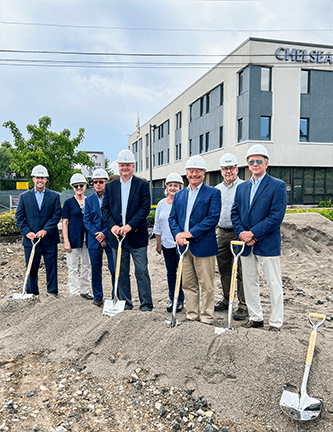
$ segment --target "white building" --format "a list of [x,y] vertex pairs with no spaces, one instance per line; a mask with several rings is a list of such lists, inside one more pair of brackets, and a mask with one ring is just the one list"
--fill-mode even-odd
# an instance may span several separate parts
[[[207,163],[206,183],[213,186],[221,181],[219,159],[224,153],[234,153],[238,158],[241,177],[247,179],[250,175],[246,165],[245,156],[249,147],[256,143],[265,144],[270,156],[268,173],[285,181],[287,186],[289,204],[312,204],[333,198],[333,46],[254,38],[249,38],[141,127],[141,139],[134,133],[128,138],[128,146],[136,156],[136,174],[150,180],[150,163],[154,187],[162,187],[167,174],[174,171],[184,176],[186,161],[190,155],[201,154]],[[150,142],[152,145],[152,153],[150,162]]]

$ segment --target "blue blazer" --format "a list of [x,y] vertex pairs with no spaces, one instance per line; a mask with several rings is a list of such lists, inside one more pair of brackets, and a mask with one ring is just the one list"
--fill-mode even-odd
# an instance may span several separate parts
[[[130,225],[132,229],[127,235],[123,244],[124,246],[128,245],[133,248],[147,247],[148,243],[147,217],[150,211],[150,200],[149,183],[143,179],[133,176],[131,185],[126,214],[126,224]],[[103,218],[109,231],[111,247],[117,249],[118,245],[117,239],[111,232],[111,228],[115,225],[122,226],[121,184],[119,177],[106,184],[102,208],[101,210]]]
[[30,232],[36,233],[42,229],[47,231],[47,235],[42,238],[41,243],[46,246],[58,244],[60,242],[58,226],[61,216],[60,194],[45,188],[44,197],[40,211],[35,196],[34,188],[21,194],[19,200],[15,215],[17,225],[23,237],[22,244],[26,247],[32,247],[32,242],[25,236]]
[[[250,206],[250,198],[251,184],[250,180],[238,185],[231,213],[231,218],[234,229],[238,236],[243,231],[251,231],[258,241],[253,245],[253,254],[261,256],[279,256],[281,253],[281,241],[280,226],[284,217],[287,203],[287,195],[285,183],[281,180],[272,177],[267,174],[262,180]],[[252,247],[246,246],[243,255],[245,256],[249,255]]]
[[[221,194],[218,189],[202,184],[192,209],[189,222],[189,230],[193,237],[190,241],[189,249],[194,256],[199,257],[205,257],[218,255],[218,248],[215,231],[215,228],[219,220],[221,209]],[[179,191],[175,194],[169,218],[169,225],[174,239],[179,232],[184,232],[184,228],[186,216],[187,203],[189,190],[186,188]]]
[[83,217],[83,221],[88,233],[87,238],[87,245],[88,249],[98,249],[101,247],[99,242],[96,239],[96,232],[102,232],[106,237],[106,241],[108,244],[108,232],[106,227],[103,221],[97,193],[96,192],[90,196],[85,199],[85,209]]

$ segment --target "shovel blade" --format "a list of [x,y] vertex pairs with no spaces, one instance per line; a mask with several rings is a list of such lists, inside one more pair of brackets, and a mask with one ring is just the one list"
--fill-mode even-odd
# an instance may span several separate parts
[[29,293],[22,294],[16,293],[14,294],[13,295],[13,299],[17,300],[22,299],[22,300],[27,299],[28,299],[32,298],[33,294],[27,294]]
[[176,318],[176,320],[172,322],[171,320],[165,320],[165,323],[171,326],[172,327],[181,325],[181,321],[180,323]]
[[112,317],[119,313],[124,311],[125,305],[125,300],[116,300],[118,301],[110,300],[106,300],[104,303],[103,314],[107,315],[111,317]]
[[280,406],[283,412],[288,416],[296,420],[306,421],[314,419],[318,417],[321,411],[322,405],[322,400],[320,399],[310,397],[306,394],[301,402],[301,398],[299,394],[294,393],[284,390],[280,400]]

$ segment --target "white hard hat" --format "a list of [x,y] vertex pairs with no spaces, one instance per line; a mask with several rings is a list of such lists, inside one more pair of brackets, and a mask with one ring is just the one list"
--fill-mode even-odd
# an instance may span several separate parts
[[172,182],[184,184],[182,177],[177,173],[173,172],[168,175],[166,179],[165,184],[171,183]]
[[109,176],[105,170],[101,168],[98,168],[93,172],[92,179],[109,179]]
[[49,175],[47,169],[42,165],[37,165],[32,169],[31,176],[34,177],[49,177]]
[[126,149],[119,151],[119,153],[116,162],[119,163],[136,163],[134,155],[130,150]]
[[86,184],[86,178],[80,173],[77,173],[73,174],[70,180],[70,184],[71,186],[78,183],[84,184],[82,183]]
[[185,169],[188,169],[193,168],[202,169],[206,171],[206,165],[205,161],[201,156],[197,155],[193,156],[191,156],[187,161]]
[[252,146],[251,147],[247,152],[246,159],[247,161],[249,157],[255,155],[260,155],[265,157],[268,159],[269,157],[267,149],[263,145],[259,144],[256,144]]
[[237,166],[238,164],[237,157],[230,153],[227,153],[221,157],[219,166],[222,167],[233,166]]

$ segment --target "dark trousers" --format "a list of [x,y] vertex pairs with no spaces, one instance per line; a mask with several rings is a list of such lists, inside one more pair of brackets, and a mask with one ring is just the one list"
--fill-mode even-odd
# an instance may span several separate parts
[[[135,273],[140,304],[140,311],[150,311],[153,309],[153,305],[151,293],[151,284],[148,269],[147,247],[135,248],[128,246],[122,248],[120,271],[118,290],[118,295],[120,300],[125,300],[125,310],[129,310],[133,308],[133,305],[131,295],[130,272],[130,257],[131,255],[134,263]],[[115,264],[117,257],[117,250],[112,248]]]
[[[230,248],[230,242],[233,240],[238,240],[237,236],[235,231],[227,232],[217,227],[217,240],[219,251],[219,255],[217,256],[217,260],[221,281],[224,299],[223,298],[223,303],[227,305],[229,304],[229,296],[231,279],[233,260],[234,258]],[[241,262],[239,258],[238,262],[237,281],[237,287],[238,307],[242,309],[247,309],[244,292],[243,286],[242,275]]]
[[[108,263],[108,267],[111,274],[112,283],[112,287],[114,287],[115,277],[115,268],[113,258],[112,250],[110,246],[105,247],[99,246],[98,249],[89,249],[89,253],[91,265],[91,274],[92,288],[95,301],[103,301],[102,273],[103,249],[107,256]],[[111,294],[112,298],[114,294],[113,289]]]
[[[167,278],[169,290],[169,297],[171,302],[173,302],[175,288],[177,271],[178,264],[179,260],[179,256],[177,252],[176,248],[166,248],[162,246],[163,253],[166,267],[167,271]],[[180,287],[178,301],[183,303],[184,299],[184,294],[182,288],[182,281]]]
[[[28,280],[27,287],[27,293],[31,293],[37,295],[39,294],[38,283],[38,270],[40,265],[41,257],[42,255],[44,257],[45,269],[46,269],[47,289],[48,293],[58,294],[57,264],[57,244],[53,245],[46,246],[40,243],[40,244],[36,246],[35,253],[30,272],[30,276]],[[29,260],[32,249],[32,247],[24,247],[26,265],[28,265]]]

